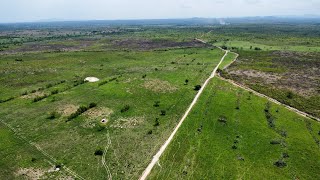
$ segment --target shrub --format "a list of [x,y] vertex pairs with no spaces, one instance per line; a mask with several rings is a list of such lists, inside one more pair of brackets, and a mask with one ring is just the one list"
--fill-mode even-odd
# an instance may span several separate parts
[[34,93],[38,90],[32,90],[31,93]]
[[282,153],[282,157],[285,158],[289,158],[289,157],[288,153]]
[[51,95],[54,95],[59,93],[59,90],[53,90],[52,92],[51,90]]
[[44,94],[46,95],[40,96],[38,96],[33,99],[33,102],[37,102],[42,100],[48,97],[48,95]]
[[15,61],[22,62],[24,60],[20,59],[15,59]]
[[52,120],[56,118],[57,118],[58,114],[57,112],[51,112],[47,118],[48,119]]
[[166,111],[165,110],[161,110],[161,114],[159,115],[164,116],[166,115]]
[[223,49],[226,50],[228,49],[228,47],[224,45],[220,47]]
[[283,161],[283,160],[279,160],[273,164],[276,166],[282,168],[287,166],[286,162]]
[[46,85],[46,88],[50,88],[54,86],[50,83]]
[[227,119],[226,116],[221,115],[220,117],[219,115],[218,121],[225,124],[227,123]]
[[199,91],[201,89],[201,85],[196,85],[195,87],[194,85],[194,90],[197,91]]
[[127,112],[130,108],[130,106],[129,105],[125,105],[121,110],[121,113]]
[[255,47],[254,50],[258,51],[263,50],[261,48],[257,47]]
[[75,113],[72,113],[67,119],[67,121],[69,121],[77,117],[88,110],[90,108],[85,106],[80,106]]
[[286,96],[288,99],[293,99],[294,96],[292,92],[288,92]]
[[155,101],[154,105],[152,106],[156,107],[159,107],[160,105],[160,101]]
[[89,104],[89,108],[93,108],[97,106],[97,104],[93,102]]
[[108,83],[107,79],[106,81],[102,81],[97,85],[100,86],[104,85]]
[[22,96],[27,95],[28,95],[28,91],[23,91],[25,92],[21,93]]
[[185,85],[187,85],[189,81],[187,78],[185,81]]
[[154,126],[159,126],[160,125],[159,118],[156,118]]
[[37,160],[36,158],[32,157],[31,161],[34,162]]
[[102,156],[104,152],[102,148],[99,148],[95,150],[94,155],[97,156]]
[[146,78],[147,75],[146,74],[142,76],[142,78]]
[[274,145],[281,144],[281,141],[277,140],[273,140],[269,142],[271,143],[270,144]]
[[236,150],[234,149],[237,149],[237,147],[238,146],[234,145],[233,144],[232,149]]
[[151,130],[150,130],[146,133],[149,135],[150,135],[154,132]]

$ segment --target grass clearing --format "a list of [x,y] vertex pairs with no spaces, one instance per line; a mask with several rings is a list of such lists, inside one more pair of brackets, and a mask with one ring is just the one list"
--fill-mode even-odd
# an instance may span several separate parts
[[[302,117],[282,107],[275,104],[271,104],[268,110],[275,119],[275,125],[273,128],[269,127],[265,112],[267,100],[235,87],[217,78],[212,80],[197,104],[182,126],[164,154],[160,159],[160,166],[156,166],[149,177],[149,179],[192,179],[200,177],[204,179],[264,179],[265,177],[277,179],[290,179],[294,178],[305,179],[318,179],[320,174],[318,172],[320,155],[319,146],[319,136],[314,135],[320,128],[319,123]],[[278,139],[280,143],[275,144],[271,142]]]

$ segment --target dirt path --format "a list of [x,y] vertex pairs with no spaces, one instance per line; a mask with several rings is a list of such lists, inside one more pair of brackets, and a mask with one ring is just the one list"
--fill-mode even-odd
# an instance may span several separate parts
[[[219,63],[215,68],[211,74],[200,89],[195,97],[187,110],[184,114],[180,121],[170,136],[161,147],[160,149],[153,158],[152,160],[143,173],[140,178],[140,180],[145,180],[150,173],[152,169],[159,160],[160,157],[173,139],[173,138],[180,127],[192,109],[198,100],[200,96],[209,82],[215,75],[217,70],[227,55],[229,51],[223,50],[225,53],[224,55],[221,59]],[[207,43],[206,42],[200,39],[195,39],[203,43]]]

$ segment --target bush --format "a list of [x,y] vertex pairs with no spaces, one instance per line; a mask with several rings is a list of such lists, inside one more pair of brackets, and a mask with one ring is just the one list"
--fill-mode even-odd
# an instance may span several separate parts
[[127,112],[130,108],[130,106],[129,105],[125,105],[121,110],[121,113]]
[[50,88],[54,86],[50,83],[46,85],[46,88]]
[[94,155],[97,156],[102,156],[104,152],[102,148],[98,148],[100,149],[95,150]]
[[38,96],[33,99],[33,102],[37,102],[42,100],[48,97],[48,95],[44,94],[46,95],[40,96]]
[[154,132],[151,130],[150,130],[146,133],[149,135],[150,135]]
[[282,157],[285,158],[289,158],[289,157],[288,153],[282,153]]
[[292,92],[288,92],[286,96],[288,99],[293,99],[294,95]]
[[228,47],[224,45],[220,47],[223,49],[226,50],[228,49]]
[[258,51],[263,50],[261,48],[257,47],[255,47],[254,50]]
[[225,124],[227,123],[227,119],[226,116],[221,115],[220,117],[219,115],[218,121]]
[[104,85],[108,83],[108,81],[103,81],[99,83],[98,86],[100,86]]
[[161,110],[161,114],[159,115],[164,116],[166,115],[166,111],[165,110]]
[[59,93],[59,90],[53,90],[52,92],[51,90],[51,95],[54,95]]
[[194,88],[195,91],[199,91],[201,89],[201,85],[196,85]]
[[92,103],[89,104],[89,108],[93,108],[97,106],[97,104],[92,102]]
[[282,168],[287,166],[286,162],[282,161],[284,160],[280,160],[274,163],[274,165],[278,167]]
[[152,106],[156,107],[159,107],[160,105],[160,101],[155,101],[154,105]]
[[27,95],[28,95],[28,91],[23,91],[25,92],[21,93],[22,96]]
[[52,120],[56,118],[57,118],[58,114],[57,112],[51,112],[47,118],[48,119]]
[[273,140],[269,142],[271,143],[270,144],[274,145],[281,144],[281,141],[277,140]]
[[187,78],[185,81],[185,85],[187,85],[189,81]]
[[154,126],[159,126],[160,125],[159,118],[156,118]]
[[72,113],[67,119],[67,121],[69,121],[77,117],[88,110],[90,108],[85,106],[80,106],[75,113]]
[[142,78],[146,78],[147,75],[146,74],[142,76]]

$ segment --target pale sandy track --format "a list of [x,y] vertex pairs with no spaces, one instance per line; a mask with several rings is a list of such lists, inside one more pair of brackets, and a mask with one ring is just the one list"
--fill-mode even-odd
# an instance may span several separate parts
[[[200,96],[203,92],[205,88],[209,82],[215,75],[217,70],[227,55],[229,51],[225,51],[225,53],[223,57],[221,59],[219,63],[215,68],[211,74],[202,86],[195,97],[187,110],[170,136],[169,137],[161,147],[160,149],[153,158],[152,160],[144,171],[140,178],[140,180],[145,180],[150,173],[152,169],[159,160],[159,159],[165,150],[173,139],[173,138],[184,121],[194,106],[198,100]],[[204,41],[199,39],[195,39],[203,43],[207,43]]]

